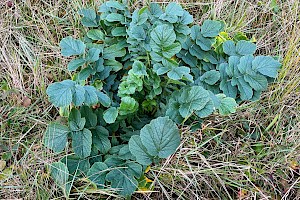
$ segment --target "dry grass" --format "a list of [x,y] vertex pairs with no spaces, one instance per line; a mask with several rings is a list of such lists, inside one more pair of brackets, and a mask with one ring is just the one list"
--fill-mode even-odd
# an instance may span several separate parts
[[[278,8],[272,4],[273,0],[261,1],[225,1],[221,0],[191,1],[179,1],[192,12],[199,23],[207,18],[224,19],[227,23],[230,34],[240,31],[256,38],[260,54],[278,55],[282,60],[283,66],[278,79],[264,94],[260,102],[244,103],[236,114],[223,118],[215,116],[208,119],[199,131],[192,132],[189,127],[183,127],[183,142],[177,153],[159,166],[155,167],[146,175],[155,180],[155,192],[148,194],[138,194],[133,198],[140,199],[287,199],[300,199],[300,180],[299,176],[300,160],[300,119],[299,115],[300,107],[300,34],[300,4],[298,0],[277,1]],[[5,1],[0,3],[0,154],[6,162],[6,169],[12,170],[6,180],[0,182],[0,197],[8,199],[18,198],[35,199],[63,198],[61,193],[49,177],[49,173],[45,168],[45,164],[52,162],[58,156],[52,154],[42,146],[41,139],[46,125],[57,118],[57,110],[50,105],[45,94],[45,89],[50,82],[64,79],[70,75],[66,68],[67,59],[60,57],[58,45],[59,41],[67,35],[78,35],[80,28],[76,11],[89,1],[45,0],[35,0],[15,1],[10,8]],[[79,190],[82,199],[93,199],[98,195],[85,193]]]

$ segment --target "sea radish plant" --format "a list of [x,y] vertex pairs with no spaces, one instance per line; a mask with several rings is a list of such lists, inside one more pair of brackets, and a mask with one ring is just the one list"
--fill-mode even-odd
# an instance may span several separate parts
[[225,22],[216,20],[205,20],[201,26],[197,24],[193,25],[193,17],[177,3],[169,3],[164,9],[155,2],[131,13],[126,2],[109,1],[102,4],[97,11],[91,8],[80,10],[81,24],[85,27],[81,39],[76,39],[71,36],[62,39],[60,43],[61,55],[72,58],[67,67],[73,74],[72,79],[51,84],[47,89],[50,102],[59,107],[63,116],[67,117],[68,124],[51,123],[44,134],[44,145],[56,152],[62,152],[71,143],[72,154],[51,165],[51,174],[54,180],[68,196],[74,181],[86,176],[97,188],[113,188],[119,194],[125,197],[132,195],[137,188],[142,187],[145,182],[144,172],[147,166],[158,162],[174,153],[180,144],[180,132],[177,125],[189,123],[208,116],[215,112],[224,115],[236,112],[237,102],[258,99],[262,91],[266,89],[269,81],[276,77],[281,64],[270,56],[254,56],[257,46],[242,33],[231,38],[225,31]]

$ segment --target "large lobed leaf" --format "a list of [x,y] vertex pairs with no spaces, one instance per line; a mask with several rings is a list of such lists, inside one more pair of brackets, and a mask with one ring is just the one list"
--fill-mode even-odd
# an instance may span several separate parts
[[82,55],[85,51],[86,46],[81,40],[75,39],[74,39],[70,36],[67,37],[61,40],[60,45],[61,49],[61,53],[64,57],[65,56]]
[[70,133],[70,129],[66,126],[60,124],[54,123],[53,123],[48,126],[46,131],[44,135],[44,142],[45,146],[51,149],[55,152],[59,152],[63,151],[67,144],[67,141],[68,133]]
[[129,144],[129,148],[131,152],[136,158],[138,162],[142,164],[147,165],[151,163],[155,157],[161,158],[165,158],[169,156],[175,152],[178,147],[180,143],[180,136],[179,131],[175,123],[167,117],[158,117],[142,128],[140,132],[140,136],[134,136],[130,138]]
[[103,188],[104,187],[106,174],[108,173],[108,167],[105,163],[101,162],[98,162],[94,163],[90,169],[89,169],[87,174],[89,179],[95,183],[96,183],[99,188]]
[[87,105],[94,105],[98,103],[99,102],[98,93],[98,92],[95,87],[87,85],[86,86],[82,86],[71,80],[64,80],[64,81],[56,83],[49,85],[46,91],[46,92],[49,97],[49,101],[58,107],[64,107],[68,106],[72,103],[74,103],[74,105],[79,106],[83,104],[84,103]]
[[84,129],[80,131],[76,131],[72,132],[72,147],[74,151],[75,154],[81,158],[85,158],[89,156],[91,152],[92,140],[92,134],[90,130],[85,128]]
[[262,74],[269,77],[276,78],[278,73],[278,71],[281,65],[280,63],[270,56],[257,56],[252,62],[252,69],[255,70],[256,70]]
[[70,192],[71,186],[72,185],[68,182],[69,176],[69,172],[67,167],[64,163],[60,162],[55,162],[50,165],[50,172],[51,176],[54,180],[57,185],[62,189],[65,195],[65,197],[68,197]]
[[117,168],[112,169],[106,176],[106,180],[110,182],[111,182],[111,187],[117,190],[117,192],[121,195],[125,196],[129,196],[135,191],[138,186],[138,180],[136,179],[139,179],[142,173],[142,166],[136,163],[132,162],[126,162],[124,165]]

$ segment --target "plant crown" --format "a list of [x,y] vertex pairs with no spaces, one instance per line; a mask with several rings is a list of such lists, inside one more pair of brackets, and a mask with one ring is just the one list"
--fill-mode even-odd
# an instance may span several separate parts
[[153,3],[131,13],[126,2],[108,1],[101,5],[97,11],[90,8],[80,10],[81,23],[85,28],[83,38],[77,39],[69,36],[60,40],[61,55],[73,58],[66,67],[74,74],[71,80],[53,83],[46,89],[50,102],[60,108],[61,114],[68,118],[68,124],[51,123],[44,134],[44,145],[56,152],[64,151],[70,140],[73,154],[65,156],[62,160],[51,165],[51,175],[68,197],[73,181],[86,176],[97,188],[115,188],[118,194],[127,197],[133,194],[137,188],[150,187],[144,174],[146,167],[174,153],[180,144],[180,133],[177,125],[186,124],[206,117],[215,112],[224,115],[236,112],[237,102],[248,100],[257,100],[270,81],[276,77],[281,64],[270,56],[254,56],[256,45],[244,35],[240,33],[231,38],[225,31],[225,22],[216,20],[206,20],[200,25],[193,25],[193,16],[178,4],[173,2],[162,8],[159,4]]

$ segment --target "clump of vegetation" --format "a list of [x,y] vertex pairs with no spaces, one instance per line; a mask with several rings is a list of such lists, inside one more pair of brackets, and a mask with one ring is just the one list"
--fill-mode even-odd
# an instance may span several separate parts
[[225,31],[226,27],[224,21],[206,20],[200,25],[193,25],[193,17],[177,3],[169,3],[163,10],[156,2],[131,13],[126,4],[115,1],[109,1],[102,4],[97,11],[93,9],[83,9],[78,12],[82,15],[81,24],[87,28],[82,29],[84,36],[78,40],[70,36],[61,40],[60,44],[62,56],[78,56],[69,62],[68,69],[74,73],[72,79],[51,84],[47,90],[50,102],[60,108],[60,114],[68,119],[68,124],[53,123],[48,126],[44,138],[44,144],[55,152],[62,152],[71,140],[71,146],[74,153],[51,165],[51,176],[68,197],[73,183],[82,177],[87,177],[97,188],[114,188],[118,194],[128,197],[138,188],[148,186],[144,172],[149,165],[156,163],[174,153],[180,144],[180,133],[177,126],[207,117],[215,112],[224,115],[235,113],[237,102],[259,99],[261,92],[267,88],[268,83],[276,77],[281,64],[271,56],[254,56],[257,46],[243,34],[238,34],[231,38]]

